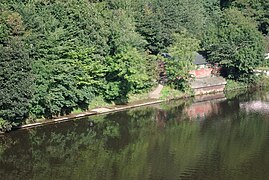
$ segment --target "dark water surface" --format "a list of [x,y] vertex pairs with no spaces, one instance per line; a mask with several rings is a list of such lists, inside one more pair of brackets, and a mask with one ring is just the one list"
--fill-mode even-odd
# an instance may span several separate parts
[[245,93],[240,95],[228,94],[223,98],[216,100],[197,102],[199,100],[182,100],[129,110],[107,115],[91,117],[33,129],[15,131],[4,136],[0,137],[0,179],[6,180],[11,179],[58,179],[78,179],[101,180],[105,179],[120,180],[136,179],[140,180],[181,179],[244,179],[269,179],[269,93],[265,91],[256,91],[251,93]]

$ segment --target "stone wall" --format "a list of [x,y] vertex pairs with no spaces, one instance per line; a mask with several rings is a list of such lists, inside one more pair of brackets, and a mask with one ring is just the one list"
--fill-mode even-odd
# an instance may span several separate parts
[[225,85],[214,85],[216,86],[204,87],[203,87],[195,89],[194,90],[195,95],[207,94],[211,93],[220,92],[224,91]]
[[195,95],[206,94],[210,93],[219,92],[223,91],[227,82],[226,81],[224,78],[219,76],[220,77],[211,77],[197,78],[194,80],[190,82],[190,85],[193,90],[194,90],[195,94]]

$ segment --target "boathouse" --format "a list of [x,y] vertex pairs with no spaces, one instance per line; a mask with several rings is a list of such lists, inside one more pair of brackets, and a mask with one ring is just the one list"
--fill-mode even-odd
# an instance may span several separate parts
[[205,57],[202,54],[196,53],[194,63],[195,67],[196,65],[195,70],[190,70],[190,72],[189,72],[192,76],[193,77],[190,81],[190,85],[193,90],[194,90],[195,95],[212,93],[216,92],[220,92],[224,90],[226,84],[226,80],[222,77],[220,75],[220,67],[216,64],[213,65],[207,62]]

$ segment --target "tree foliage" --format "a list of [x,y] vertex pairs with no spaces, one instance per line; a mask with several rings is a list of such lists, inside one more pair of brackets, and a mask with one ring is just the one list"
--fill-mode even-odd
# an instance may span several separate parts
[[185,90],[188,88],[188,83],[187,83],[190,78],[190,76],[189,71],[193,68],[194,68],[193,64],[195,53],[199,48],[199,40],[196,39],[191,37],[187,34],[185,33],[181,33],[183,34],[174,34],[175,41],[168,49],[169,54],[171,54],[172,58],[166,58],[165,60],[166,64],[166,68],[168,79],[168,83],[175,87],[176,89]]
[[101,1],[75,0],[33,0],[29,1],[13,0],[1,0],[0,5],[0,81],[1,85],[0,98],[0,117],[6,122],[17,122],[30,118],[51,117],[70,113],[75,109],[86,110],[91,102],[96,97],[101,97],[106,101],[120,103],[127,102],[129,95],[148,91],[156,82],[156,59],[161,52],[168,52],[173,56],[173,60],[167,60],[167,68],[169,76],[169,83],[182,90],[186,88],[189,70],[192,66],[192,57],[200,42],[212,62],[219,62],[225,67],[227,76],[234,79],[247,80],[253,69],[261,62],[263,43],[262,36],[258,30],[264,34],[268,34],[268,1],[257,1],[249,0],[245,1],[237,0],[226,1],[212,0],[198,0],[194,3],[190,0],[133,0],[105,0]]
[[107,82],[107,86],[105,94],[105,98],[109,100],[116,100],[116,103],[125,102],[128,100],[127,95],[129,92],[136,93],[140,92],[152,86],[152,80],[148,73],[152,67],[153,66],[146,62],[146,58],[141,55],[135,48],[128,48],[127,46],[126,50],[118,53],[114,56],[108,58],[107,61],[109,69],[106,78]]
[[10,11],[2,11],[0,18],[0,27],[1,31],[0,38],[0,118],[10,123],[15,122],[20,122],[28,116],[29,110],[29,102],[31,98],[32,90],[32,76],[30,64],[31,60],[29,58],[24,35],[25,32],[23,23],[22,18],[18,13]]
[[268,11],[269,7],[269,1],[267,0],[232,0],[229,5],[233,7],[235,7],[243,13],[244,15],[252,18],[257,22],[259,31],[260,31],[264,34],[268,34],[269,32],[269,15]]
[[263,62],[264,58],[263,59],[265,48],[264,38],[261,33],[257,31],[256,27],[256,23],[251,19],[245,16],[239,11],[235,9],[226,9],[218,25],[218,26],[210,30],[208,35],[204,42],[205,44],[205,48],[208,53],[209,60],[214,63],[219,63],[223,66],[225,74],[228,78],[245,81],[249,81],[254,69]]
[[156,54],[162,52],[167,51],[167,47],[171,45],[174,41],[176,40],[172,38],[174,33],[179,33],[186,29],[192,34],[200,39],[205,25],[206,13],[203,7],[203,1],[199,0],[195,2],[188,0],[180,0],[182,1],[174,0],[168,0],[164,1],[156,0],[153,1],[144,1],[137,4],[141,4],[137,9],[137,29],[140,34],[144,36],[148,43],[146,47],[151,53]]

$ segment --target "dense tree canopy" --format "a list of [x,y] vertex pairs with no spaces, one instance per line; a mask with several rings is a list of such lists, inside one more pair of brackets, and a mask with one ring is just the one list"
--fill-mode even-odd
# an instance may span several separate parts
[[0,37],[0,79],[0,131],[3,119],[12,122],[17,122],[24,119],[28,116],[29,112],[29,102],[31,98],[32,92],[32,81],[31,64],[31,59],[29,59],[28,51],[25,42],[24,44],[25,39],[24,35],[25,31],[23,23],[22,18],[18,13],[10,11],[2,11],[0,18],[1,27],[0,25],[1,32]]
[[249,18],[244,16],[241,12],[235,9],[226,9],[223,13],[221,20],[214,29],[213,28],[204,40],[205,46],[208,53],[209,60],[214,63],[220,63],[223,67],[224,75],[229,78],[245,81],[250,81],[253,73],[254,68],[261,64],[264,60],[264,55],[265,45],[264,38],[260,32],[256,28],[256,24],[253,20]]
[[227,77],[240,80],[249,80],[248,74],[262,61],[264,50],[263,34],[268,34],[268,1],[238,0],[225,1],[215,0],[198,0],[194,2],[190,0],[108,0],[101,1],[93,0],[52,0],[1,0],[0,5],[0,86],[0,127],[2,121],[24,123],[25,119],[50,117],[67,114],[76,109],[86,110],[91,102],[98,97],[108,102],[121,103],[127,102],[129,95],[148,91],[156,82],[155,74],[158,55],[164,52],[170,52],[174,60],[167,62],[169,83],[181,90],[185,89],[188,76],[188,71],[192,66],[193,52],[199,49],[206,51],[210,60],[214,62],[219,62],[225,66]]
[[178,33],[186,29],[192,34],[199,38],[201,35],[205,25],[206,15],[205,9],[201,7],[203,7],[203,1],[199,0],[194,3],[190,0],[180,0],[182,1],[174,0],[168,0],[164,1],[158,0],[152,1],[143,1],[140,6],[137,10],[137,29],[139,33],[144,36],[148,43],[146,48],[151,51],[154,55],[164,51],[167,51],[167,47],[172,44],[175,39],[173,39],[173,34]]
[[269,5],[269,1],[265,0],[229,0],[231,1],[227,1],[225,5],[227,7],[235,7],[239,10],[246,16],[253,18],[258,24],[258,29],[264,34],[268,34],[269,30],[269,11],[268,13]]

